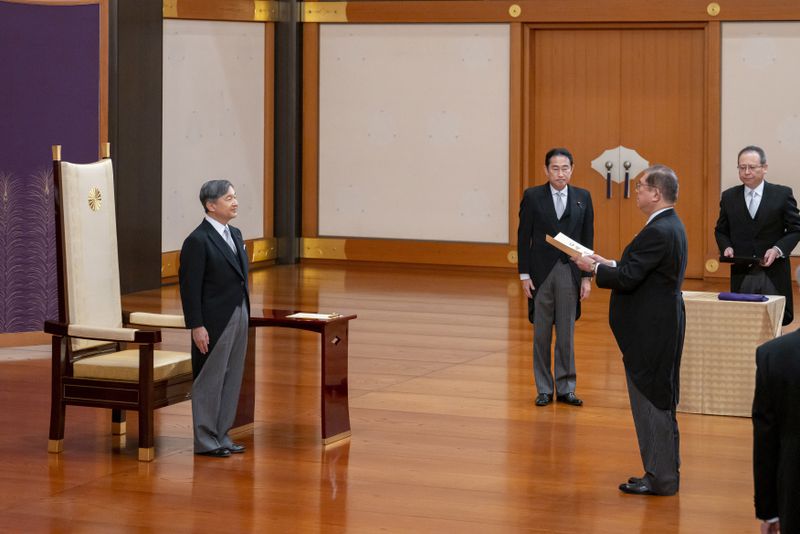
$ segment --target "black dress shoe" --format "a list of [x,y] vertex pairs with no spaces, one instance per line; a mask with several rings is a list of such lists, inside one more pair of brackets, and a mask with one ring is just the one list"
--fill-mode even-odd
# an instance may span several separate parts
[[580,406],[584,403],[581,399],[576,396],[574,392],[570,392],[564,395],[557,395],[557,401],[563,403],[569,404],[575,406]]
[[654,492],[645,484],[640,480],[640,482],[636,483],[627,482],[619,485],[619,490],[624,493],[638,495],[658,495]]
[[535,402],[535,406],[546,406],[552,402],[552,394],[541,393],[536,396]]
[[643,478],[635,477],[631,476],[633,477],[629,477],[628,482],[630,484],[643,484]]
[[226,447],[230,452],[231,453],[244,453],[246,449],[246,446],[242,444],[234,443],[232,441],[232,444]]
[[231,453],[229,449],[224,447],[219,447],[219,448],[207,451],[199,452],[194,453],[198,455],[222,458],[230,456]]

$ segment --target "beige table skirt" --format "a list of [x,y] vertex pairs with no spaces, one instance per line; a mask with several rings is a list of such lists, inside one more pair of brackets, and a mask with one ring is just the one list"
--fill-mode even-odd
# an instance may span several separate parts
[[755,384],[755,351],[758,346],[780,334],[785,304],[785,296],[769,296],[767,301],[762,303],[721,301],[717,298],[718,293],[683,291],[686,310],[686,333],[681,365],[679,412],[750,417]]

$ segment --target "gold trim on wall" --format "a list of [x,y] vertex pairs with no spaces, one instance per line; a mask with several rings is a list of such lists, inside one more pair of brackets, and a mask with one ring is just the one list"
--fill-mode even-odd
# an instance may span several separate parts
[[[245,241],[245,245],[248,256],[248,262],[251,267],[261,263],[273,261],[277,258],[277,239],[273,237],[248,240]],[[169,283],[174,282],[179,273],[180,261],[180,251],[169,251],[162,253],[161,262],[161,276],[162,282]]]
[[345,251],[346,239],[320,238],[314,238],[308,237],[306,238],[301,238],[301,258],[318,259],[344,260],[348,259]]
[[177,0],[163,0],[162,9],[162,14],[163,18],[178,18],[178,13]]
[[164,18],[195,20],[233,21],[250,22],[269,22],[279,20],[280,2],[269,0],[228,0],[224,1],[216,0],[162,0],[162,13]]
[[265,22],[275,21],[278,20],[279,6],[278,2],[263,0],[254,0],[254,21]]
[[337,23],[348,22],[347,12],[348,2],[301,2],[301,21],[305,22],[326,23]]

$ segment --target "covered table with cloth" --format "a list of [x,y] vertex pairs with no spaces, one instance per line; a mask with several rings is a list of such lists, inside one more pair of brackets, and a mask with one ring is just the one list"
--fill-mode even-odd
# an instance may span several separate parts
[[681,412],[750,417],[755,384],[755,351],[758,346],[780,334],[785,305],[785,296],[770,295],[765,302],[740,302],[718,300],[718,293],[708,292],[684,291],[683,295],[686,309],[686,332],[681,365],[680,390],[680,402],[677,409]]

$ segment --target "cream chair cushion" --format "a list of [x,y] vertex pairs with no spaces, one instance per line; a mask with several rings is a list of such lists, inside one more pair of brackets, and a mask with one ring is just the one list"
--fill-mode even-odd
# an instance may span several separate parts
[[[123,351],[85,358],[74,363],[74,377],[79,378],[89,378],[137,382],[139,377],[139,349],[130,349]],[[154,380],[161,380],[192,372],[191,357],[190,353],[156,350],[154,354]]]

